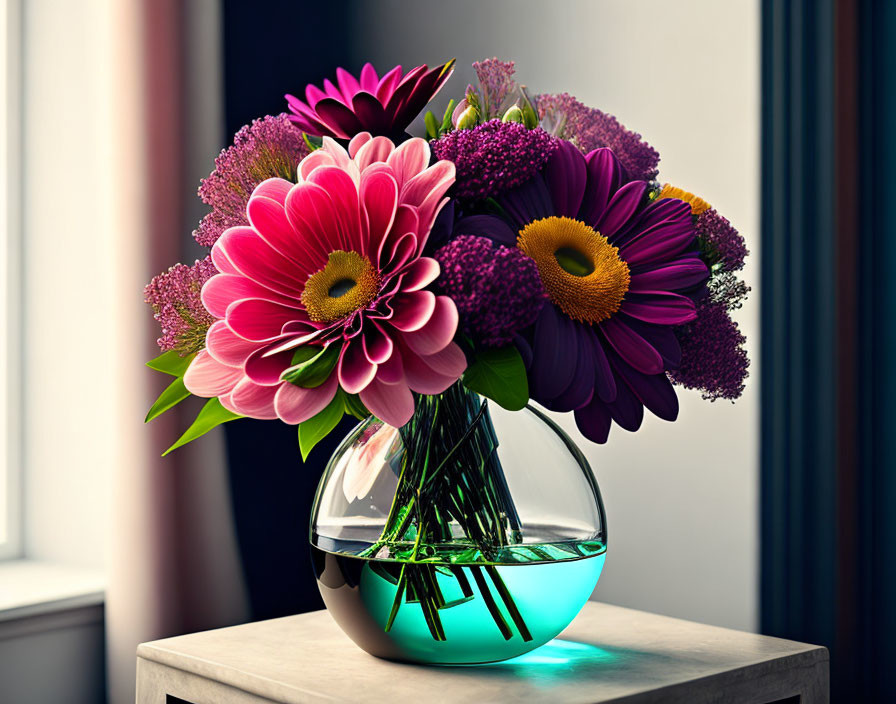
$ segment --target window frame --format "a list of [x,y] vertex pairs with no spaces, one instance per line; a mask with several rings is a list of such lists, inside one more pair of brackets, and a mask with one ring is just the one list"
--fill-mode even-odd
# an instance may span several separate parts
[[0,256],[0,282],[6,282],[0,293],[0,329],[4,333],[0,339],[0,464],[0,481],[5,481],[5,505],[0,512],[0,520],[4,520],[5,539],[0,540],[0,560],[23,558],[23,542],[22,411],[22,282],[22,180],[14,175],[22,173],[23,101],[22,56],[22,0],[4,0],[0,12],[0,29],[4,42],[0,82],[5,104],[5,129],[0,129],[0,190],[0,203],[5,202],[5,207],[0,207],[0,226],[6,233],[0,240],[4,256]]

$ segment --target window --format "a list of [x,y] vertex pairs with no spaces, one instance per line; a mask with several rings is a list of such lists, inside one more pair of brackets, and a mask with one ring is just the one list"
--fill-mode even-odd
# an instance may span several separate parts
[[20,343],[18,306],[20,299],[20,179],[16,177],[20,164],[21,120],[20,3],[16,0],[7,0],[0,4],[0,114],[0,558],[18,557],[21,550],[21,497],[19,443],[19,347]]

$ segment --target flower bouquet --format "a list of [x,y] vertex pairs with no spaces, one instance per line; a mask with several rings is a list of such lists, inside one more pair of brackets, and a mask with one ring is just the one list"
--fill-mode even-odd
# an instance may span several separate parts
[[645,409],[669,422],[679,414],[676,386],[701,390],[706,399],[735,399],[742,392],[748,365],[743,338],[730,315],[749,291],[737,277],[748,251],[736,230],[703,199],[657,180],[658,153],[614,118],[565,94],[531,96],[514,78],[514,64],[491,59],[473,65],[479,81],[440,114],[424,114],[425,139],[407,132],[451,74],[455,63],[380,74],[368,63],[357,77],[341,69],[320,88],[309,84],[302,99],[287,94],[288,113],[264,117],[239,131],[198,191],[211,210],[193,235],[211,254],[191,266],[179,264],[151,281],[145,293],[161,326],[160,354],[148,366],[176,377],[147,414],[151,420],[191,394],[210,399],[169,452],[223,423],[245,416],[295,424],[302,458],[349,413],[361,421],[333,456],[319,487],[310,527],[314,566],[327,607],[350,636],[371,653],[396,659],[446,663],[485,662],[515,656],[550,640],[573,619],[597,583],[606,550],[606,521],[597,485],[581,451],[539,408],[572,414],[584,438],[604,444],[614,424],[631,432],[640,427]]

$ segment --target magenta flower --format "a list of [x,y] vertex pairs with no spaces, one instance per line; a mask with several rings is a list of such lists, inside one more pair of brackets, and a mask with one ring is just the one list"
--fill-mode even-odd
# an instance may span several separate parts
[[[453,341],[459,314],[451,299],[424,289],[440,275],[439,262],[421,254],[434,221],[455,178],[454,164],[442,160],[429,167],[430,151],[426,141],[412,138],[397,148],[389,139],[364,133],[351,140],[348,152],[330,138],[299,164],[297,185],[275,177],[260,184],[247,202],[248,225],[227,229],[212,249],[212,258],[220,272],[202,288],[202,302],[218,320],[209,330],[205,349],[197,355],[184,377],[185,384],[194,395],[218,398],[232,412],[263,419],[278,417],[290,425],[303,422],[325,409],[340,389],[357,395],[371,412],[396,428],[408,422],[414,411],[413,393],[440,394],[458,379],[467,364],[463,353]],[[288,381],[311,352],[329,351],[330,366],[322,365],[323,376],[303,385]]]
[[337,86],[328,80],[323,81],[324,91],[310,83],[306,88],[304,101],[291,95],[285,95],[292,114],[290,118],[300,129],[311,135],[347,139],[364,132],[398,138],[453,73],[454,59],[430,70],[426,65],[418,66],[402,76],[402,66],[397,66],[380,78],[370,63],[365,64],[358,79],[343,69],[337,69]]

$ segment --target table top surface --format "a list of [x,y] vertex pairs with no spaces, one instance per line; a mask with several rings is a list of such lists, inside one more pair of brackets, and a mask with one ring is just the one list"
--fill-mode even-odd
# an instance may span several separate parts
[[829,658],[826,648],[686,621],[590,601],[577,618],[557,639],[528,654],[501,663],[461,667],[430,667],[389,662],[368,655],[346,637],[325,610],[316,612],[170,638],[139,645],[137,656],[228,685],[279,702],[323,701],[397,702],[426,693],[452,692],[452,697],[426,696],[426,700],[544,702],[613,701],[701,681],[724,688],[726,678],[744,678],[751,670],[810,667]]

